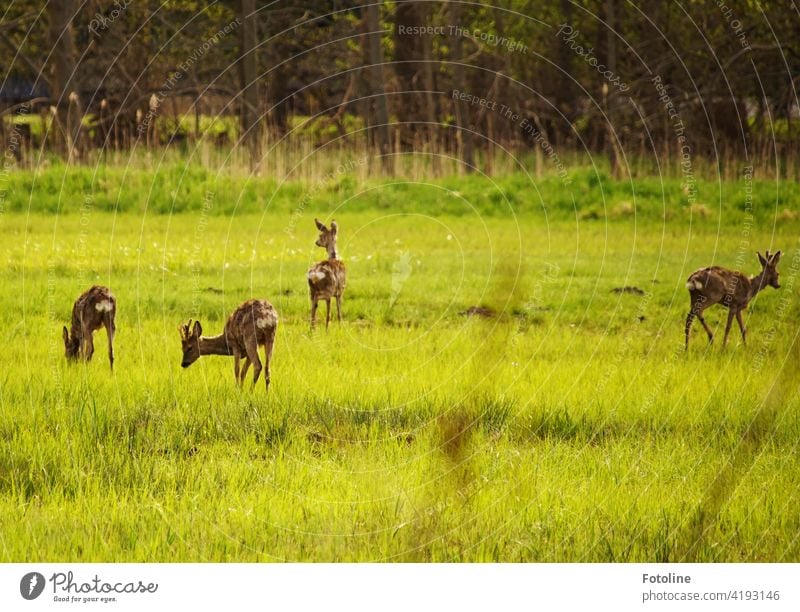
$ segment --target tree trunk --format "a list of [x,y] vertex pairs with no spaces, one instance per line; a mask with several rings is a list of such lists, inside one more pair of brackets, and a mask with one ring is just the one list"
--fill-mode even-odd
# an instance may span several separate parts
[[[573,79],[577,80],[577,76],[573,74],[573,59],[576,55],[560,37],[556,37],[557,51],[556,58],[560,71],[556,73],[554,96],[557,109],[564,117],[555,117],[554,123],[559,127],[552,132],[565,134],[565,140],[574,141],[574,136],[570,127],[574,122],[577,115],[578,97]],[[565,24],[573,26],[572,0],[560,0],[560,7],[561,18]]]
[[49,19],[49,34],[53,60],[50,82],[52,97],[56,108],[54,132],[63,154],[71,161],[80,155],[80,141],[82,114],[77,81],[75,51],[72,22],[75,13],[74,0],[61,0],[48,3]]
[[[616,92],[611,89],[608,82],[604,81],[602,86],[603,90],[603,98],[605,103],[607,134],[607,154],[609,158],[611,174],[615,178],[619,178],[621,170],[621,152],[619,146],[618,137],[615,131],[615,123],[617,100]],[[606,53],[608,70],[615,75],[617,74],[617,66],[616,27],[615,0],[605,0],[605,23],[607,39]]]
[[260,142],[261,134],[259,128],[259,100],[256,47],[257,43],[257,17],[255,5],[255,0],[240,0],[240,51],[241,55],[240,70],[242,97],[240,120],[242,135],[241,143],[246,145],[250,159],[251,168],[255,168],[260,161]]
[[371,3],[365,6],[366,18],[366,37],[368,60],[369,65],[367,71],[369,76],[370,90],[374,105],[375,113],[375,138],[381,157],[383,169],[390,174],[392,173],[392,159],[391,159],[388,107],[384,86],[383,55],[381,44],[379,5]]
[[394,18],[395,24],[394,44],[395,52],[395,71],[401,90],[403,103],[396,110],[400,121],[410,122],[410,126],[400,126],[404,144],[412,142],[416,145],[422,143],[421,149],[432,155],[431,161],[434,174],[438,174],[441,163],[435,154],[438,150],[437,142],[438,134],[436,103],[434,95],[433,48],[433,36],[412,36],[401,32],[403,28],[418,28],[430,25],[432,12],[430,3],[421,3],[402,3],[397,5]]
[[424,54],[423,44],[430,43],[430,36],[413,36],[406,33],[429,23],[425,14],[428,8],[427,3],[398,3],[394,15],[394,70],[402,98],[402,104],[397,105],[396,114],[400,123],[398,127],[402,136],[402,145],[407,146],[411,143],[415,143],[420,132],[425,132],[418,123],[424,120],[424,98],[419,93],[423,87],[421,83],[422,61]]
[[[454,107],[457,125],[457,136],[460,155],[465,172],[471,173],[474,169],[473,134],[473,128],[469,103],[454,100]],[[452,38],[452,51],[453,73],[455,88],[460,92],[469,92],[463,64],[463,52],[462,37],[457,32]],[[449,4],[453,26],[463,27],[461,16],[461,2],[451,0]]]
[[[423,86],[425,90],[425,119],[428,124],[426,132],[428,137],[428,145],[431,156],[434,175],[440,174],[441,168],[441,161],[438,156],[440,152],[438,145],[439,131],[439,123],[437,119],[436,100],[434,96],[435,83],[434,79],[432,37],[424,36],[422,41],[423,59],[422,74]],[[425,3],[425,16],[430,17],[429,5]]]

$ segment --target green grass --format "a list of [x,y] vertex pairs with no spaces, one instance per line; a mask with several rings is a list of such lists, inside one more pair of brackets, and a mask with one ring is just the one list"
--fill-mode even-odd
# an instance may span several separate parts
[[[511,175],[501,183],[516,216],[498,211],[507,205],[485,178],[447,179],[430,186],[369,184],[366,196],[356,184],[326,188],[298,211],[305,184],[267,206],[274,182],[191,174],[174,197],[175,177],[100,168],[100,192],[82,212],[80,195],[91,182],[89,170],[69,171],[61,183],[46,173],[29,198],[30,175],[15,173],[1,220],[0,329],[4,339],[0,377],[0,561],[362,561],[800,561],[800,423],[797,388],[797,220],[775,220],[775,203],[761,203],[750,226],[732,198],[706,217],[689,214],[674,183],[657,206],[595,218],[580,211],[603,200],[586,176],[578,211],[560,202],[545,210],[523,178]],[[696,268],[714,263],[756,271],[755,249],[784,249],[782,289],[764,291],[748,311],[749,345],[743,348],[736,328],[727,351],[708,346],[698,325],[688,354],[682,353],[683,323],[689,305],[684,280]],[[280,315],[270,393],[236,389],[231,358],[209,357],[182,371],[177,324],[190,317],[201,319],[206,333],[218,333],[231,309],[250,296],[272,300]],[[340,249],[349,269],[344,323],[309,334],[306,268],[323,254],[314,246],[313,216],[326,217],[339,203]],[[76,296],[93,282],[110,285],[118,300],[115,374],[108,375],[104,332],[97,332],[95,358],[89,365],[67,366],[59,334]],[[465,318],[458,313],[475,304],[494,308],[496,319]],[[611,201],[629,199],[628,187],[608,181],[603,187]],[[721,342],[725,311],[717,306],[707,316]],[[541,188],[545,203],[566,200],[554,181]],[[214,205],[202,213],[202,193],[213,179]],[[660,199],[657,181],[640,181],[640,190]],[[611,292],[625,285],[642,288],[644,295]]]
[[332,201],[349,212],[388,212],[459,216],[503,217],[531,214],[540,220],[606,219],[610,221],[635,218],[648,221],[702,222],[714,226],[741,224],[751,217],[765,224],[799,219],[800,184],[789,180],[777,182],[772,177],[755,178],[749,200],[744,180],[718,182],[713,175],[696,181],[696,195],[690,200],[681,178],[640,177],[627,181],[612,181],[603,165],[569,167],[567,187],[553,172],[545,171],[541,177],[516,171],[489,178],[479,173],[426,180],[414,177],[417,166],[423,170],[432,164],[425,155],[400,156],[397,165],[409,171],[395,179],[386,179],[361,153],[336,150],[309,151],[296,166],[264,162],[269,167],[281,165],[283,172],[253,176],[234,154],[227,158],[217,151],[209,164],[202,163],[207,149],[192,150],[192,158],[166,151],[113,157],[116,163],[76,167],[49,160],[36,170],[19,170],[0,176],[0,212],[78,213],[88,206],[94,211],[141,214],[169,214],[203,211],[213,216],[269,213],[279,216],[296,212],[330,210]]

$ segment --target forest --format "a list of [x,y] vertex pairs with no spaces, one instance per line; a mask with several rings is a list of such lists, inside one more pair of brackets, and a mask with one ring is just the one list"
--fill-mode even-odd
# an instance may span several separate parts
[[431,172],[437,173],[439,154],[460,159],[459,172],[494,172],[493,162],[506,151],[535,152],[540,167],[578,156],[601,154],[616,177],[639,171],[671,170],[681,174],[691,160],[739,176],[743,165],[784,177],[796,164],[798,49],[791,44],[800,33],[795,2],[659,1],[579,0],[468,2],[283,2],[248,0],[236,2],[66,0],[42,4],[10,1],[0,18],[0,110],[8,164],[34,165],[39,156],[54,154],[78,163],[89,163],[103,152],[190,146],[198,142],[241,154],[256,172],[276,141],[306,147],[367,148],[384,174],[398,171],[392,158],[407,151],[434,153]]

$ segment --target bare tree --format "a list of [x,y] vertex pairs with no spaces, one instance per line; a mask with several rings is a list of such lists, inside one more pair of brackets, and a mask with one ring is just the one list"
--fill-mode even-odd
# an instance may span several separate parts
[[[460,154],[466,172],[472,172],[474,168],[473,137],[473,128],[469,103],[462,103],[455,100],[454,105],[458,131],[457,136]],[[457,31],[452,37],[452,54],[451,59],[455,88],[462,92],[468,90],[467,81],[465,76],[462,37]],[[460,2],[451,0],[449,4],[452,25],[459,27],[463,26]]]
[[256,48],[257,44],[257,16],[255,6],[255,0],[240,0],[240,56],[241,101],[240,122],[242,133],[242,142],[247,146],[250,158],[251,167],[255,167],[260,158],[259,102],[257,60]]
[[379,5],[368,0],[365,8],[366,16],[366,42],[368,66],[367,70],[370,87],[370,93],[373,98],[375,122],[375,137],[381,157],[384,171],[392,173],[392,160],[390,156],[390,137],[389,130],[388,105],[385,93],[383,64],[384,60],[381,44]]
[[50,68],[49,81],[56,111],[55,118],[56,139],[63,144],[62,150],[68,159],[74,159],[79,153],[79,144],[82,116],[76,70],[77,69],[72,21],[76,13],[74,0],[61,0],[48,3],[49,19],[49,33],[53,62]]
[[396,109],[400,119],[411,124],[403,127],[403,131],[415,137],[422,135],[432,140],[436,136],[436,132],[420,126],[420,122],[436,122],[435,101],[432,93],[434,80],[432,65],[432,36],[420,36],[407,34],[429,24],[431,19],[431,7],[429,3],[398,3],[394,16],[395,27],[394,32],[394,68],[402,93],[403,104]]
[[[606,142],[611,172],[614,177],[619,178],[621,167],[621,153],[618,142],[618,135],[615,131],[615,120],[617,113],[618,96],[609,87],[608,82],[603,82],[603,97],[606,115],[606,123],[607,127]],[[615,0],[605,0],[607,68],[613,74],[617,74],[617,56],[616,31],[617,25],[615,8]]]

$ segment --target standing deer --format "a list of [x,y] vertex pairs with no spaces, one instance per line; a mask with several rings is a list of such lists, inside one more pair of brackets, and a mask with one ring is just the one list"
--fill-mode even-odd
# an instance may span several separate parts
[[[209,337],[202,336],[202,327],[199,321],[195,321],[193,325],[191,319],[185,324],[179,326],[183,355],[181,366],[186,369],[201,356],[209,354],[234,356],[234,371],[237,384],[241,387],[251,362],[254,370],[253,383],[254,389],[262,370],[262,365],[258,350],[261,344],[265,348],[265,379],[267,392],[270,384],[270,363],[278,322],[278,316],[273,306],[268,301],[251,299],[245,302],[235,309],[226,322],[223,333],[217,336]],[[240,360],[243,356],[245,360],[240,372]]]
[[700,320],[709,338],[709,343],[713,342],[713,335],[703,316],[705,309],[719,303],[729,309],[723,342],[723,348],[727,343],[728,335],[735,315],[741,331],[743,343],[746,343],[746,333],[741,314],[755,295],[768,285],[776,289],[780,288],[777,266],[781,257],[781,250],[772,255],[766,250],[766,258],[757,252],[762,271],[751,279],[739,272],[716,266],[702,269],[691,274],[687,280],[686,286],[690,293],[691,301],[691,308],[686,320],[685,333],[685,350],[688,350],[690,329],[695,316]]
[[326,249],[328,253],[328,260],[322,261],[311,267],[307,273],[311,302],[311,328],[315,328],[318,301],[322,299],[326,301],[326,330],[330,321],[330,301],[333,296],[336,300],[337,314],[338,321],[341,322],[341,300],[346,284],[346,271],[344,263],[338,259],[336,244],[338,227],[334,219],[331,223],[330,230],[316,218],[315,222],[320,234],[315,244]]
[[115,327],[116,299],[107,287],[99,286],[93,286],[78,297],[73,306],[71,321],[71,331],[64,325],[62,333],[65,349],[65,356],[70,361],[77,361],[80,357],[89,362],[94,352],[93,333],[104,326],[107,332],[109,361],[112,371],[114,362],[113,343]]

